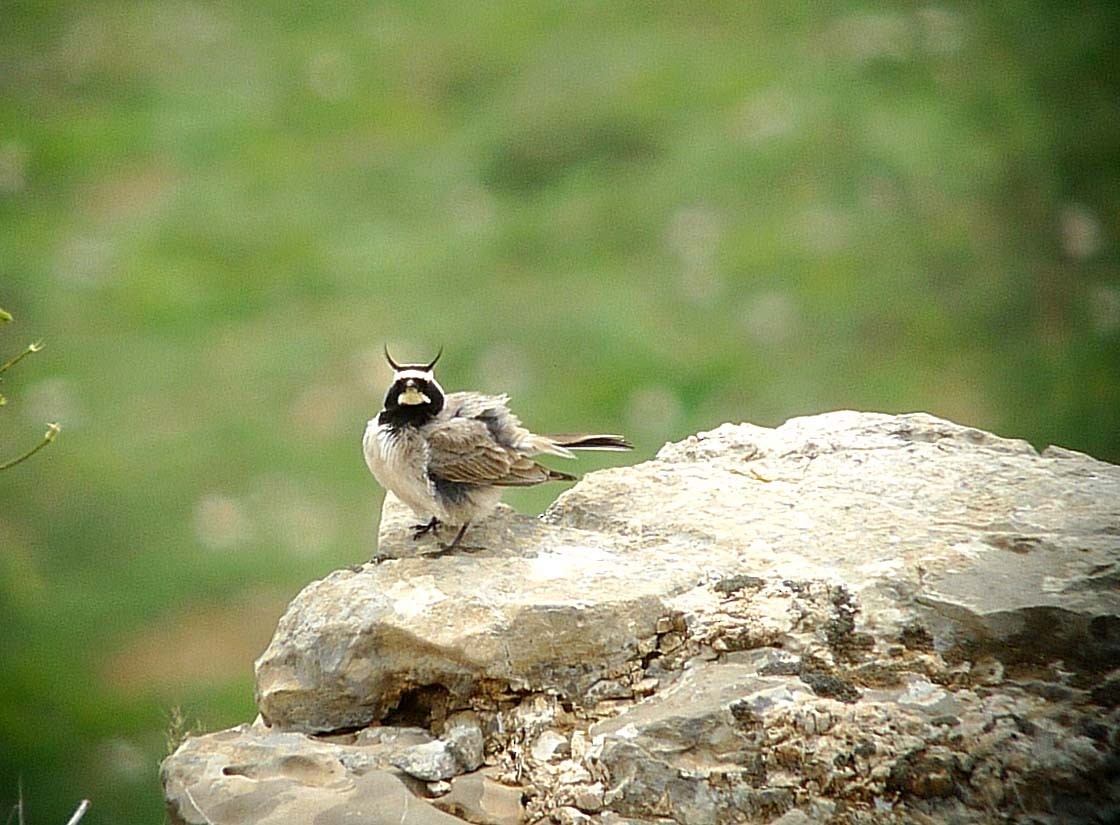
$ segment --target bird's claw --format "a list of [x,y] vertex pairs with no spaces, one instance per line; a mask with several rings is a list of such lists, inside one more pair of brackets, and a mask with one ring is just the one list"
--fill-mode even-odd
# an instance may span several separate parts
[[484,550],[484,546],[474,546],[462,544],[455,544],[454,542],[450,544],[440,544],[441,550],[445,553],[449,553],[453,551],[460,551],[466,553],[472,553]]
[[453,542],[449,544],[440,542],[438,545],[440,549],[420,554],[423,558],[440,558],[459,551],[466,553],[472,553],[486,549],[481,546],[471,546],[460,544],[456,544]]
[[426,524],[412,525],[413,535],[412,537],[414,541],[419,539],[430,532],[434,533],[438,535],[438,528],[441,522],[433,516]]
[[438,544],[440,551],[424,554],[429,557],[438,557],[449,554],[457,550],[461,550],[468,553],[483,549],[482,547],[469,546],[462,544],[462,540],[469,524],[469,522],[462,524],[454,538],[449,544],[440,542]]

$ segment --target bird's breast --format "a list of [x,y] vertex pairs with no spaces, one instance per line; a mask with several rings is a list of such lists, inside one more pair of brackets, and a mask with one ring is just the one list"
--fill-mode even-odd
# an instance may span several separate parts
[[407,428],[393,428],[370,421],[363,440],[363,451],[367,465],[374,476],[383,487],[392,492],[420,516],[438,515],[435,511],[432,487],[427,473],[428,459],[428,449],[422,437],[416,432]]

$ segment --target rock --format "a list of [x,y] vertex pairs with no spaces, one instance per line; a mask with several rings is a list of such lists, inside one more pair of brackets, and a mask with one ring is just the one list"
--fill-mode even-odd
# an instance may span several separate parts
[[368,739],[365,745],[324,742],[300,733],[270,730],[261,725],[244,725],[223,732],[188,738],[163,764],[161,774],[171,824],[175,825],[279,825],[304,822],[319,825],[343,825],[357,821],[379,825],[461,825],[462,821],[441,811],[418,797],[387,767],[397,745]]
[[[258,705],[274,736],[295,736],[324,777],[334,770],[315,747],[347,747],[346,761],[383,773],[405,756],[426,755],[433,764],[415,775],[442,781],[486,762],[502,798],[525,795],[523,821],[625,823],[986,821],[994,818],[1089,822],[1120,805],[1120,776],[1112,754],[1120,747],[1120,587],[1120,468],[1056,447],[1037,454],[1031,446],[927,416],[840,412],[789,421],[775,430],[732,424],[665,446],[654,461],[589,474],[536,520],[502,508],[471,532],[482,551],[430,558],[408,529],[415,517],[391,497],[386,498],[377,561],[313,582],[293,601],[256,668]],[[186,750],[165,763],[165,781],[196,769]],[[455,778],[443,801],[483,782],[471,773]],[[455,814],[480,822],[478,809],[458,803]],[[297,732],[354,731],[324,740]]]
[[454,714],[446,720],[442,737],[436,740],[416,743],[398,749],[390,761],[392,765],[414,778],[431,783],[439,782],[476,769],[483,763],[484,736],[477,715],[469,711]]
[[[916,676],[894,690],[869,691],[855,704],[818,697],[795,675],[759,676],[771,671],[772,654],[758,650],[750,663],[705,663],[687,670],[672,688],[590,728],[594,744],[588,760],[607,772],[612,789],[606,801],[610,809],[633,816],[666,813],[676,821],[706,825],[745,817],[746,821],[780,820],[796,804],[812,802],[821,789],[844,785],[843,799],[873,805],[875,799],[930,800],[961,797],[982,811],[994,798],[1006,803],[1007,786],[970,788],[978,757],[986,763],[1001,748],[1042,748],[1053,757],[1054,776],[1061,774],[1069,790],[1089,794],[1093,776],[1117,775],[1104,751],[1083,749],[1074,733],[1092,714],[1077,710],[1078,722],[1061,719],[1072,710],[1023,696],[1013,702],[1017,710],[1008,718],[1008,697],[984,696],[967,689],[949,693]],[[960,714],[962,730],[950,732],[938,728],[938,715],[949,708]],[[791,819],[829,819],[798,811]]]
[[591,825],[592,821],[591,817],[574,807],[568,806],[562,806],[556,810],[556,821],[561,825]]
[[462,768],[462,772],[475,771],[484,761],[484,736],[477,714],[468,711],[458,713],[449,718],[445,724],[441,738],[446,741],[448,751]]
[[1050,448],[1040,456],[1024,441],[1005,439],[923,414],[895,416],[868,413],[840,412],[791,420],[775,430],[731,423],[663,448],[654,462],[593,473],[553,504],[545,519],[563,527],[642,535],[651,546],[671,537],[691,536],[704,551],[709,572],[722,577],[840,581],[884,630],[900,630],[907,619],[920,619],[933,634],[940,650],[961,646],[1019,659],[1053,655],[1094,667],[1120,659],[1120,623],[1117,619],[1120,578],[1120,469],[1071,451]]
[[812,825],[813,821],[808,814],[798,809],[792,809],[771,821],[770,825]]
[[604,804],[605,790],[601,782],[594,782],[578,790],[574,795],[574,806],[583,811],[589,813],[594,813],[602,810]]
[[[1116,468],[1076,454],[1037,455],[1025,442],[1008,440],[926,416],[835,413],[791,421],[776,430],[733,424],[664,448],[654,462],[593,473],[559,499],[542,522],[501,509],[471,537],[487,550],[435,559],[419,558],[407,526],[414,516],[391,497],[386,502],[379,550],[385,561],[335,573],[307,587],[292,604],[256,668],[258,702],[266,719],[288,728],[316,731],[358,726],[389,716],[408,691],[436,686],[461,702],[486,682],[517,691],[546,689],[577,699],[653,642],[674,612],[689,616],[690,634],[727,651],[784,641],[786,594],[762,593],[775,607],[720,624],[719,600],[784,581],[837,582],[875,623],[880,637],[916,622],[942,653],[954,648],[1022,660],[1050,654],[1096,667],[1120,656],[1116,560],[1120,482]],[[685,636],[674,630],[660,633],[662,654],[679,651]],[[851,617],[838,607],[830,621],[841,636]]]
[[[689,558],[684,542],[661,542],[666,562],[654,570],[643,568],[639,537],[613,539],[597,532],[552,526],[500,507],[485,529],[472,534],[472,540],[499,549],[435,558],[401,558],[336,572],[302,590],[283,617],[273,641],[256,664],[258,706],[266,719],[282,727],[313,732],[353,727],[388,718],[417,691],[434,690],[461,704],[483,687],[517,691],[547,689],[578,697],[607,673],[638,657],[639,642],[653,639],[655,622],[664,612],[665,593],[690,588],[702,574],[699,560]],[[406,525],[415,519],[398,501],[388,497],[380,541],[385,552],[400,553],[415,548]]]
[[760,676],[758,666],[707,663],[686,670],[681,679],[665,692],[637,704],[617,716],[592,727],[593,747],[588,759],[605,769],[610,778],[609,808],[623,814],[642,815],[653,813],[650,800],[660,800],[661,812],[678,821],[702,825],[724,821],[738,813],[765,820],[790,808],[795,797],[788,789],[766,787],[768,777],[761,729],[780,717],[804,708],[813,693],[796,679]]
[[523,790],[498,783],[486,769],[452,779],[450,793],[431,801],[435,806],[466,821],[480,825],[521,825],[524,821],[524,810],[521,800]]
[[554,730],[545,730],[538,736],[533,745],[530,752],[533,758],[539,762],[548,762],[558,755],[564,755],[570,751],[568,738]]
[[464,772],[464,768],[450,751],[447,743],[441,740],[437,740],[412,746],[397,754],[392,760],[391,764],[414,778],[428,782],[445,780]]

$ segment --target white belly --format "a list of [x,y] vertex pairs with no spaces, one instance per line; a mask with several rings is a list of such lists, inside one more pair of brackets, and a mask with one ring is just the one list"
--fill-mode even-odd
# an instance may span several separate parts
[[368,467],[379,483],[411,508],[420,519],[425,521],[434,516],[442,521],[448,520],[448,515],[436,500],[433,487],[427,473],[427,448],[419,434],[406,429],[393,431],[386,427],[380,427],[375,419],[369,422],[363,438],[363,452]]

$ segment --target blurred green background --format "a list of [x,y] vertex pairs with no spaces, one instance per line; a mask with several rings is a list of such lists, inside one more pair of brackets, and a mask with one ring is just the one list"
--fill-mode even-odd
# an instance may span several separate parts
[[[1004,434],[1120,460],[1120,3],[612,3],[528,0],[515,4],[110,2],[0,4],[0,304],[17,318],[0,330],[2,357],[41,337],[48,347],[4,376],[0,459],[33,444],[49,420],[64,425],[58,442],[0,478],[0,816],[6,817],[21,791],[28,824],[63,823],[83,795],[94,800],[84,824],[162,821],[157,771],[171,707],[211,729],[253,719],[251,667],[287,601],[309,580],[371,556],[381,495],[360,458],[359,439],[385,388],[384,341],[399,359],[430,359],[442,342],[444,387],[509,391],[523,420],[540,430],[623,430],[646,459],[664,442],[730,420],[768,424],[836,408],[929,412]],[[540,511],[561,487],[508,495],[518,508]]]

